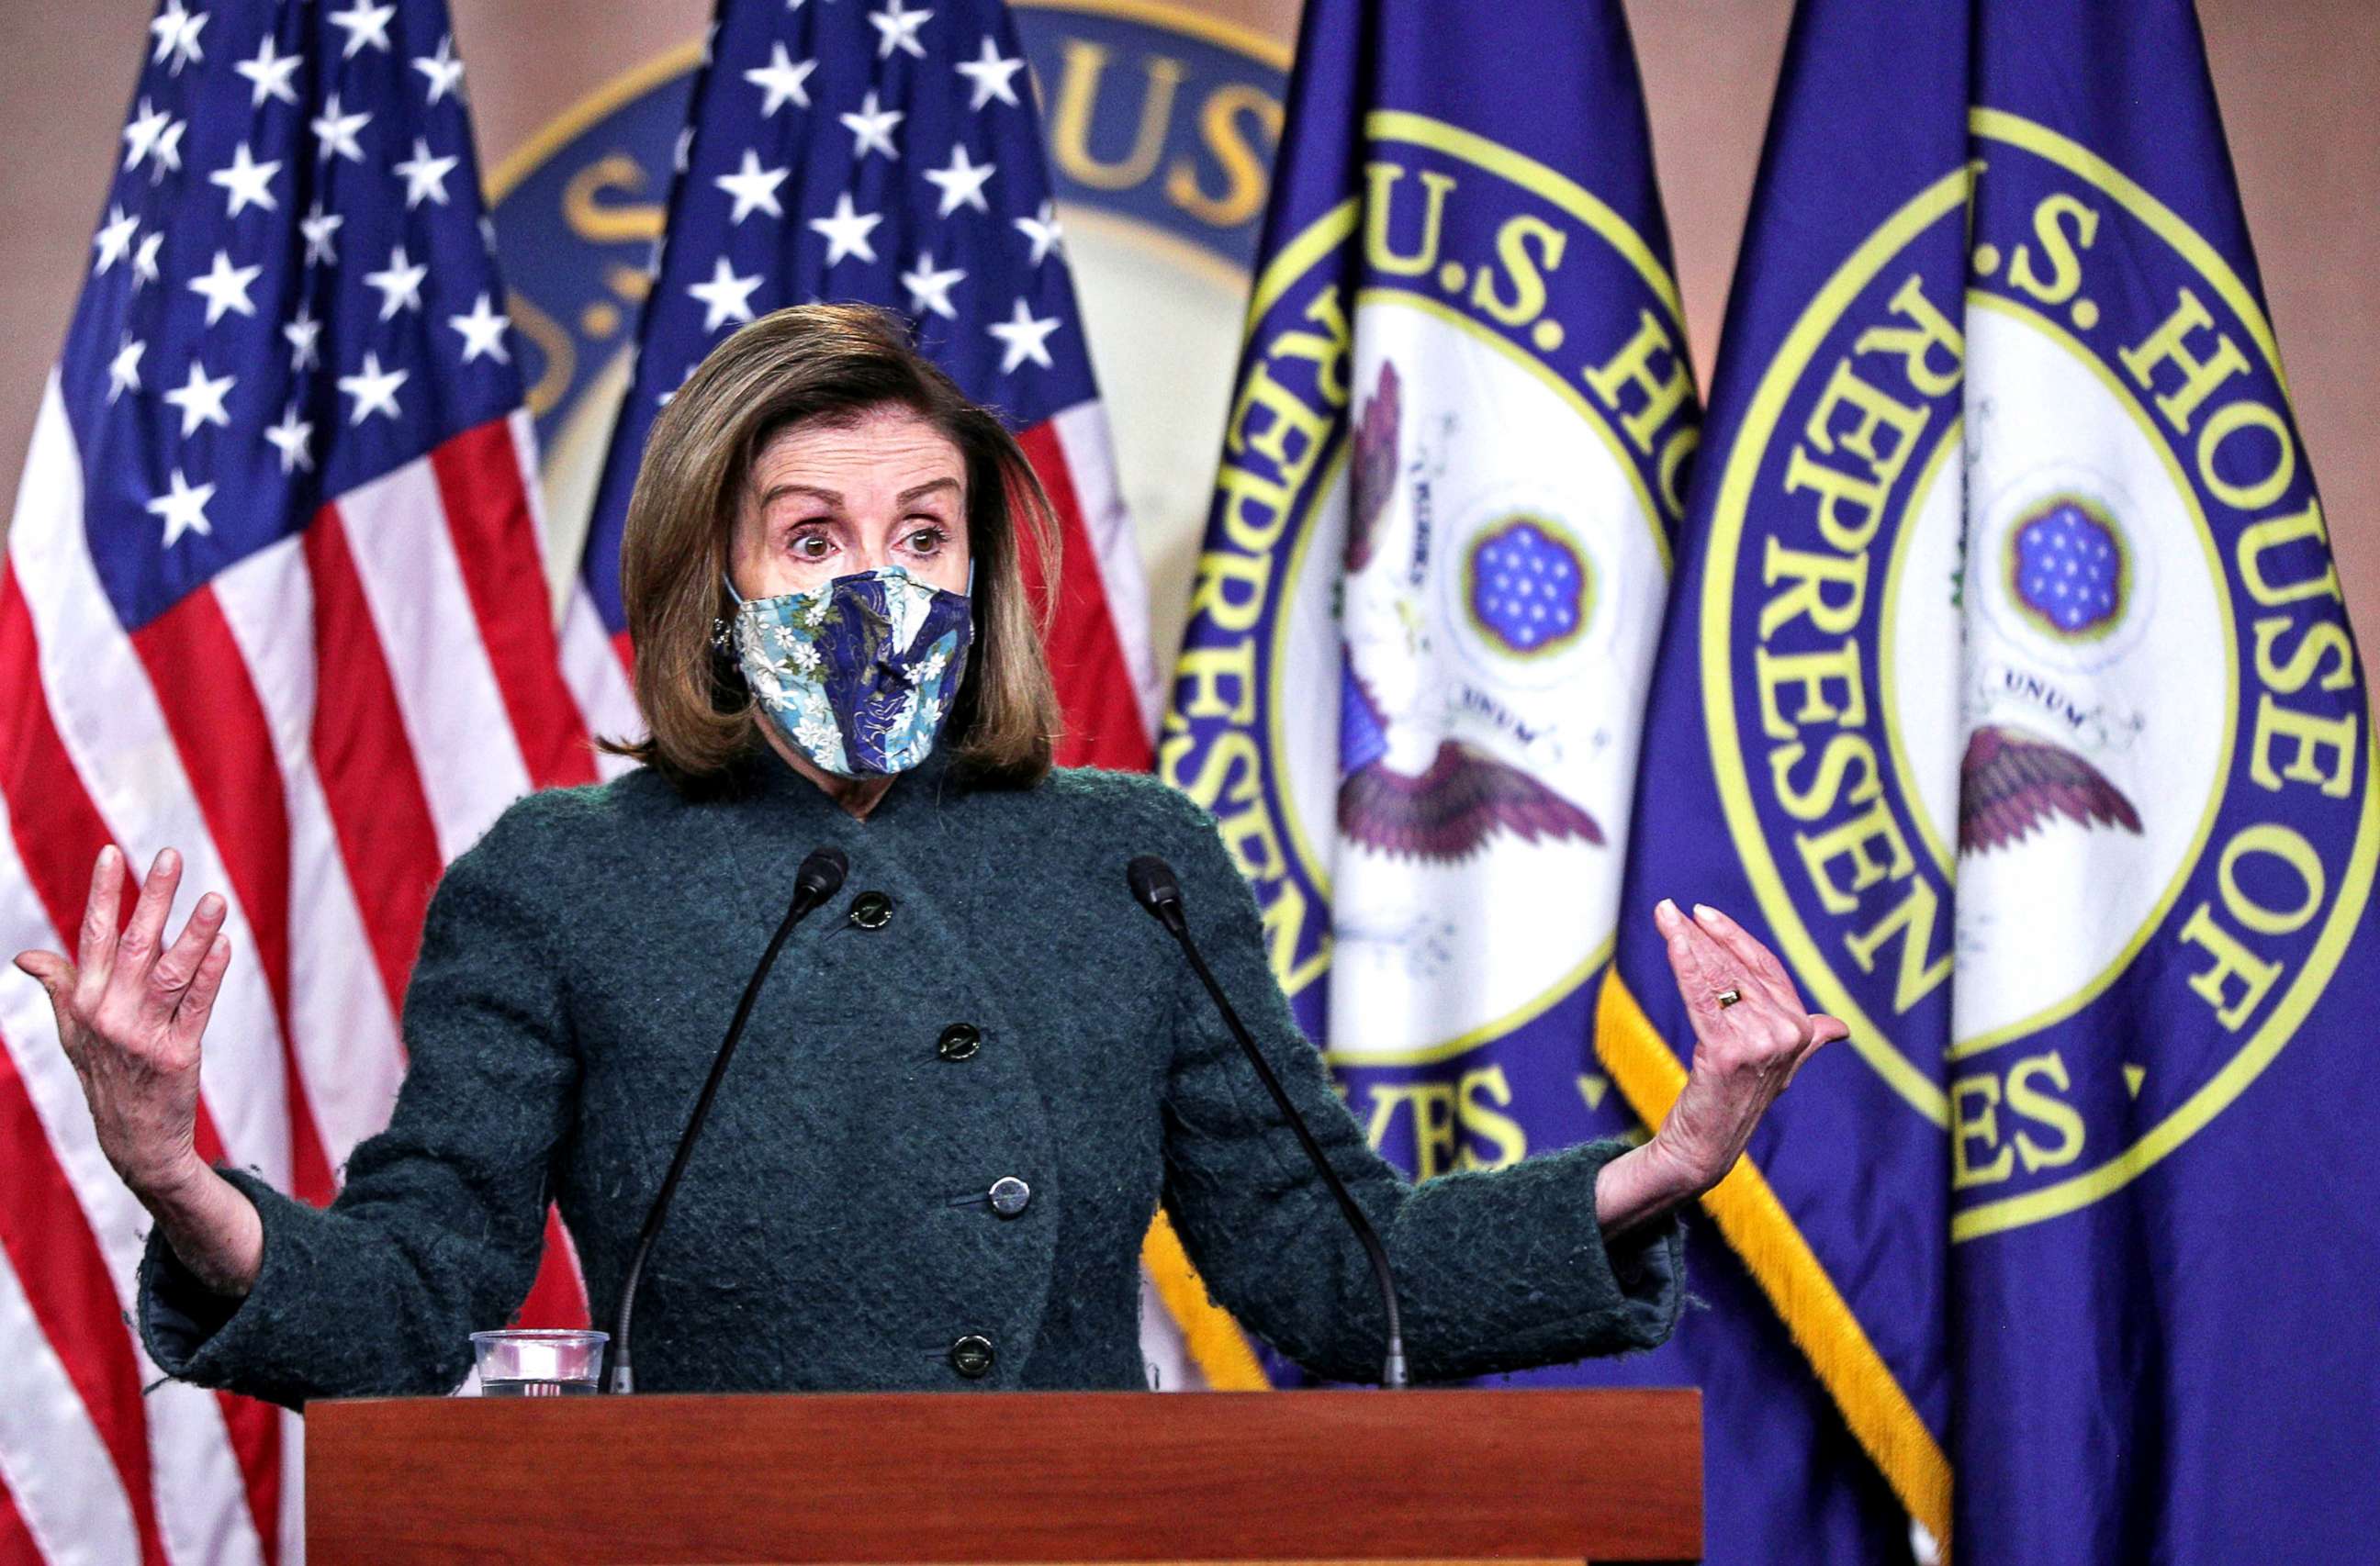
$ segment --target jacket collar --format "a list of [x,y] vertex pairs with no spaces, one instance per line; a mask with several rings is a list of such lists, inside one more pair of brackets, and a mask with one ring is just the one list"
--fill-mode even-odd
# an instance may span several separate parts
[[860,828],[933,807],[961,792],[948,750],[939,745],[917,766],[897,776],[864,822],[852,817],[818,784],[796,771],[762,740],[732,769],[735,795]]

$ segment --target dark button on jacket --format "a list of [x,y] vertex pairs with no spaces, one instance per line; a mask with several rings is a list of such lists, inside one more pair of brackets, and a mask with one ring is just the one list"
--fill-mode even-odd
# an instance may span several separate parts
[[989,1338],[979,1334],[970,1334],[960,1337],[952,1346],[949,1355],[950,1365],[961,1376],[969,1379],[980,1379],[991,1374],[996,1359],[994,1345]]
[[[1609,1255],[1594,1216],[1597,1170],[1623,1147],[1609,1142],[1413,1185],[1370,1151],[1269,974],[1257,906],[1206,813],[1153,778],[1062,771],[1026,791],[965,787],[939,759],[894,783],[865,823],[768,754],[698,798],[650,771],[522,800],[447,871],[431,908],[404,1015],[411,1064],[389,1130],[354,1150],[340,1199],[318,1212],[236,1171],[264,1224],[262,1269],[250,1294],[226,1313],[152,1238],[140,1318],[153,1355],[172,1374],[295,1404],[313,1397],[445,1392],[469,1366],[468,1331],[504,1325],[528,1289],[551,1199],[573,1230],[597,1323],[609,1323],[638,1231],[750,969],[783,914],[792,868],[822,843],[846,851],[862,904],[900,912],[899,940],[871,939],[861,921],[815,919],[794,933],[760,998],[642,1281],[637,1321],[640,1385],[661,1390],[946,1390],[958,1365],[931,1347],[981,1337],[984,1383],[1006,1388],[1140,1388],[1140,1241],[1161,1202],[1213,1293],[1258,1336],[1325,1377],[1361,1380],[1378,1373],[1381,1323],[1365,1257],[1168,938],[1130,899],[1123,867],[1135,854],[1160,853],[1178,869],[1194,934],[1392,1256],[1416,1378],[1472,1377],[1660,1342],[1680,1308],[1676,1229],[1657,1225]],[[1007,1172],[1030,1178],[1028,1216],[988,1224],[989,1182]]]

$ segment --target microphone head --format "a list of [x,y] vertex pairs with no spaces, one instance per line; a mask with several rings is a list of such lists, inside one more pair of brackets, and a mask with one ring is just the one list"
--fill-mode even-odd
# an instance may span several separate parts
[[1126,879],[1133,896],[1143,907],[1170,927],[1182,917],[1183,896],[1177,879],[1171,866],[1156,856],[1145,855],[1133,858],[1126,867]]
[[848,857],[840,847],[826,845],[813,850],[801,864],[796,874],[796,888],[812,906],[833,895],[844,881],[849,868]]

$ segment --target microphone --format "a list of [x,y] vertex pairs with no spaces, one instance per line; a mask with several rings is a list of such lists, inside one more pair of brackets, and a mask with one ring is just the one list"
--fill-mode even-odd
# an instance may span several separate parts
[[1321,1177],[1367,1255],[1384,1306],[1387,1339],[1380,1385],[1392,1390],[1406,1387],[1407,1378],[1398,1299],[1387,1255],[1368,1219],[1354,1200],[1208,968],[1189,933],[1181,887],[1171,866],[1156,856],[1140,856],[1127,864],[1127,883],[1135,899],[1172,935],[1232,1035]]
[[848,858],[841,848],[824,845],[809,853],[796,871],[794,898],[746,986],[660,1188],[645,1220],[625,1279],[612,1332],[608,1391],[618,1394],[635,1391],[630,1343],[634,1301],[641,1273],[720,1086],[765,981],[782,948],[798,923],[839,891],[848,872]]

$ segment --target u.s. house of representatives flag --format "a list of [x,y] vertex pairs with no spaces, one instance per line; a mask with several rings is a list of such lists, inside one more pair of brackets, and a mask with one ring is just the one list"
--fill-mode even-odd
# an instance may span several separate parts
[[[2329,1562],[2370,1555],[2380,1534],[2380,1333],[2370,1329],[2380,1241],[2369,1125],[2380,1099],[2370,1067],[2380,957],[2367,904],[2380,840],[2366,691],[2240,209],[2192,8],[2180,0],[2104,8],[2071,0],[2002,0],[1983,9],[1973,75],[1963,557],[1924,498],[1904,523],[1906,603],[1877,606],[1902,646],[1885,720],[1902,734],[1926,825],[1959,867],[1948,1092],[1959,1542],[1978,1560]],[[1967,645],[1955,662],[1905,628],[1956,603]]]
[[1421,1178],[1578,1141],[1607,1109],[1590,1053],[1591,978],[1610,949],[1639,715],[1697,415],[1629,42],[1616,6],[1519,5],[1445,29],[1422,6],[1318,0],[1306,11],[1221,462],[1159,754],[1163,776],[1211,808],[1261,902],[1275,971],[1377,1146]]
[[1160,750],[1163,775],[1212,809],[1260,897],[1277,973],[1374,1135],[1418,1174],[1512,1159],[1576,1118],[1595,972],[1611,941],[1642,701],[1696,411],[1626,36],[1615,6],[1512,7],[1449,37],[1414,6],[1322,0],[1309,7],[1225,448]]
[[1158,694],[1138,552],[1123,502],[1050,194],[1030,78],[1002,0],[786,6],[776,0],[721,0],[676,156],[678,170],[652,292],[642,315],[635,375],[614,430],[588,536],[581,577],[624,660],[628,649],[617,568],[621,532],[647,435],[662,405],[719,339],[762,312],[811,300],[862,300],[892,309],[915,322],[919,344],[971,397],[997,408],[1014,430],[1057,509],[1064,545],[1048,652],[1067,722],[1060,760],[1140,769],[1148,764]]
[[[187,856],[186,892],[223,891],[236,952],[205,1045],[200,1152],[250,1168],[308,1200],[326,1201],[353,1144],[382,1124],[403,1065],[395,1012],[440,868],[530,786],[593,779],[585,727],[561,680],[529,487],[536,468],[480,214],[461,66],[439,0],[195,7],[167,0],[155,18],[74,319],[40,411],[0,577],[0,946],[71,950],[94,857],[112,842],[140,864],[167,845]],[[40,987],[9,969],[0,993],[0,1558],[102,1562],[270,1562],[296,1557],[298,1423],[279,1409],[158,1379],[126,1323],[146,1218],[108,1170]]]
[[[2369,1556],[2380,1496],[2369,1461],[2380,1347],[2366,1320],[2380,1245],[2371,1209],[2369,1022],[2375,963],[2367,904],[2380,830],[2372,795],[2366,698],[2187,4],[1804,2],[1797,19],[1729,329],[1646,737],[1631,898],[1680,890],[1743,905],[1816,1002],[1851,1022],[1852,1039],[1805,1070],[1710,1204],[1915,1518],[1968,1560],[2335,1561]],[[1653,942],[1623,936],[1604,1006],[1606,1058],[1642,1113],[1667,1109],[1690,1038]]]

